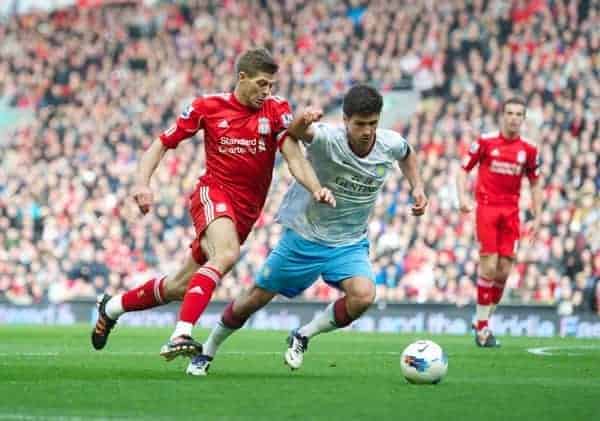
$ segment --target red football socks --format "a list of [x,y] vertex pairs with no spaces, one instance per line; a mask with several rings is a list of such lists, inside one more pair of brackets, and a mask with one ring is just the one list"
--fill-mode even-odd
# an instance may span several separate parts
[[141,285],[123,294],[121,303],[124,311],[126,312],[143,310],[166,304],[163,293],[163,288],[165,277],[159,279],[152,279]]
[[492,304],[493,290],[493,283],[485,278],[480,277],[477,283],[477,304],[487,306]]
[[222,275],[218,270],[211,266],[205,264],[197,273],[191,277],[186,293],[184,297],[179,316],[179,320],[194,325],[206,308],[212,296],[214,290]]
[[501,300],[505,286],[505,285],[506,284],[502,283],[495,282],[492,287],[492,304],[498,304]]
[[477,283],[477,330],[481,330],[488,327],[488,322],[490,310],[492,303],[493,293],[493,282],[485,278],[480,277]]

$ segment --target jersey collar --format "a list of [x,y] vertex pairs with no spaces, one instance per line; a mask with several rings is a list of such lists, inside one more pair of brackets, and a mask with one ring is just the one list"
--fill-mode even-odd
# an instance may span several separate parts
[[520,135],[518,133],[515,137],[511,138],[506,137],[502,131],[500,131],[499,137],[504,141],[508,142],[512,142],[517,141],[520,139]]
[[359,158],[365,158],[370,154],[374,147],[376,142],[377,142],[377,135],[375,135],[374,139],[369,149],[363,154],[362,155],[357,153],[353,148],[348,137],[347,138],[347,143],[349,148],[354,155]]

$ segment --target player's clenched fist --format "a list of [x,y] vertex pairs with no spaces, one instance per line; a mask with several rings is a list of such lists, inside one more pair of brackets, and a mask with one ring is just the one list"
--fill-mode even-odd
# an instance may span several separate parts
[[421,189],[415,189],[413,192],[413,197],[415,202],[411,209],[413,215],[420,216],[424,214],[428,204],[428,200],[423,190]]
[[139,185],[133,188],[133,198],[141,212],[144,214],[148,213],[153,203],[153,193],[149,186]]
[[314,200],[321,203],[325,203],[331,206],[332,207],[336,207],[336,201],[334,196],[332,192],[327,188],[324,187],[319,190],[315,191],[313,194]]
[[308,107],[301,113],[301,117],[302,119],[304,124],[308,125],[314,122],[319,120],[323,115],[323,111],[321,108],[313,107]]
[[469,199],[463,199],[459,201],[459,210],[463,213],[470,213],[473,209],[473,205]]

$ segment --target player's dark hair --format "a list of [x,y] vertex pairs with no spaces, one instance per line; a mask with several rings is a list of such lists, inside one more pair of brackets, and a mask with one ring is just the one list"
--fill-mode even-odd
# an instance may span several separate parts
[[349,118],[356,114],[364,115],[371,114],[379,114],[383,107],[383,98],[376,88],[364,84],[360,84],[352,87],[346,94],[343,101],[343,111],[345,116]]
[[525,101],[525,100],[519,97],[509,97],[509,98],[505,100],[502,104],[501,111],[504,112],[507,105],[512,104],[522,105],[526,111],[527,105]]
[[236,73],[244,72],[249,77],[254,77],[260,72],[271,74],[275,74],[278,70],[279,66],[275,61],[270,52],[264,48],[254,48],[256,49],[251,49],[243,53],[238,59],[236,65]]

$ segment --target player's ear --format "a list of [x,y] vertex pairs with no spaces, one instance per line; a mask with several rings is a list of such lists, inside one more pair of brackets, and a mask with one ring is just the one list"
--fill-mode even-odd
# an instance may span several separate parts
[[242,81],[248,78],[247,74],[245,72],[241,71],[238,74],[238,80],[241,81]]

